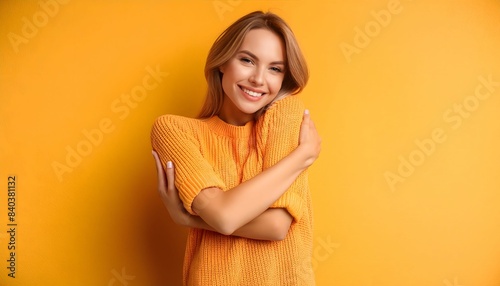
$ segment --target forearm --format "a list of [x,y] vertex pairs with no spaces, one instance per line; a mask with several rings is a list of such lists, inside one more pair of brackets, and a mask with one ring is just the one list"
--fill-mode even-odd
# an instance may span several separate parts
[[[283,209],[268,209],[251,221],[234,231],[232,235],[247,238],[259,240],[268,240],[270,241],[283,240],[292,221],[292,217]],[[186,226],[218,232],[208,224],[199,216],[191,216],[189,224]]]
[[247,224],[265,211],[287,190],[300,174],[300,173],[306,169],[309,163],[304,160],[303,154],[298,148],[291,153],[276,164],[249,180],[231,189],[224,192],[218,189],[207,189],[202,191],[195,199],[193,203],[193,210],[207,223],[219,232],[225,234],[231,234],[236,230]]
[[290,227],[293,218],[285,209],[277,208],[268,209],[251,221],[238,229],[234,231],[232,235],[253,239],[274,241],[283,240],[286,236]]

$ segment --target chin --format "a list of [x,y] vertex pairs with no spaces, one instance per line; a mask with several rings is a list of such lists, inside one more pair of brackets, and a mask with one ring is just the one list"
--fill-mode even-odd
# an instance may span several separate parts
[[248,115],[253,114],[254,114],[260,110],[266,105],[259,104],[258,106],[254,105],[249,106],[245,104],[243,104],[239,106],[239,110],[243,113]]
[[255,115],[255,113],[257,113],[260,109],[261,108],[257,109],[253,108],[254,109],[240,109],[241,112],[246,115]]

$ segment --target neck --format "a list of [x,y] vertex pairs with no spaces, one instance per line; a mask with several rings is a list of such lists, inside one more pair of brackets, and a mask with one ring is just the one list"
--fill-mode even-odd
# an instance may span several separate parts
[[247,124],[249,122],[254,120],[254,114],[247,114],[242,112],[228,100],[229,101],[225,102],[220,110],[217,115],[220,119],[229,124],[239,126],[243,126]]
[[232,118],[221,113],[217,115],[220,119],[229,124],[237,126],[244,126],[249,122],[253,120],[253,115],[249,115],[247,119],[247,117],[243,118]]

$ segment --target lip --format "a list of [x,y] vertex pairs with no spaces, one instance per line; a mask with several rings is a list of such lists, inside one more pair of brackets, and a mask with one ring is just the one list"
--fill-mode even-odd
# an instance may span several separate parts
[[[241,94],[249,101],[256,102],[260,100],[265,97],[266,93],[253,89],[248,89],[247,87],[239,86]],[[244,89],[243,88],[256,92],[263,93],[263,95],[258,97],[253,97],[248,94],[242,90]]]
[[255,89],[250,87],[239,85],[237,85],[241,88],[239,89],[244,89],[242,88],[258,93],[266,94],[266,92],[262,90],[259,89]]

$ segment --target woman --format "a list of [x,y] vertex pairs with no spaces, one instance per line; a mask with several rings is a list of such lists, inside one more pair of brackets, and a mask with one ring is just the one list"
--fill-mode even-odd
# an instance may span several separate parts
[[[159,191],[171,216],[176,223],[190,227],[184,262],[183,285],[314,285],[314,276],[311,265],[312,251],[312,210],[306,170],[319,156],[321,141],[308,112],[294,95],[304,88],[308,78],[307,67],[292,31],[282,19],[272,13],[254,12],[239,19],[224,31],[215,42],[208,55],[205,70],[208,87],[207,96],[199,120],[171,115],[160,116],[154,123],[151,136],[159,178]],[[167,174],[165,179],[163,166]]]

